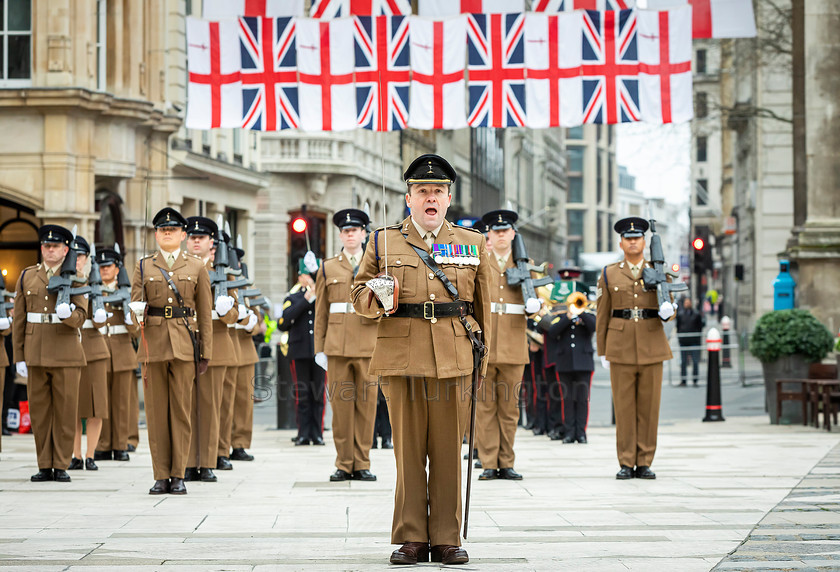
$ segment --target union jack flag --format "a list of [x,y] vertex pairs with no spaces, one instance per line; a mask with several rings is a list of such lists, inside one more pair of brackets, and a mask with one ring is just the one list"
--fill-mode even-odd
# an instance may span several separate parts
[[584,11],[583,17],[582,66],[582,95],[583,123],[611,124],[640,121],[639,86],[639,66],[637,48],[637,19],[635,9],[618,11]]
[[400,130],[406,127],[408,120],[410,80],[409,18],[402,16],[355,17],[354,28],[355,52],[355,73],[357,120],[360,127],[382,131]]
[[239,19],[242,71],[243,127],[255,130],[268,131],[300,127],[296,60],[296,19],[291,17],[270,18],[244,17]]
[[525,17],[523,13],[510,14],[469,14],[467,33],[468,40],[469,100],[468,122],[471,127],[495,127],[524,126],[526,121],[525,72],[525,44],[524,39]]
[[635,0],[535,0],[532,4],[532,10],[536,12],[547,12],[552,13],[565,11],[582,10],[596,10],[600,11],[609,10],[623,10],[635,7]]
[[310,17],[318,19],[328,19],[352,16],[406,15],[410,15],[412,11],[410,0],[312,0],[312,5],[310,11]]

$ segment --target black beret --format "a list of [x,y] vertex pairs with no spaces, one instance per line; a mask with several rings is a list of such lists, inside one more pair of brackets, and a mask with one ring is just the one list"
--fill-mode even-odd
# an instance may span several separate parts
[[40,243],[60,243],[70,247],[73,236],[71,231],[61,226],[52,224],[41,226],[38,232]]
[[513,226],[518,219],[518,215],[516,212],[508,210],[502,209],[491,211],[483,215],[481,221],[488,230],[503,230],[513,228]]
[[207,235],[215,237],[218,230],[217,224],[210,218],[199,216],[193,216],[186,219],[186,231],[188,235]]
[[85,238],[79,235],[77,235],[74,240],[73,246],[72,246],[75,251],[83,254],[90,255],[91,249],[89,244]]
[[404,174],[404,181],[410,184],[421,183],[444,184],[450,184],[455,182],[457,175],[453,167],[443,158],[435,154],[425,154],[418,157],[409,165]]
[[614,230],[620,235],[627,238],[638,237],[643,237],[649,226],[648,220],[638,217],[626,217],[628,218],[621,219],[614,224]]
[[155,228],[168,227],[179,227],[184,230],[186,226],[186,219],[176,210],[170,207],[165,207],[158,212],[153,219],[153,225]]
[[97,249],[96,256],[96,260],[99,265],[104,265],[115,264],[121,261],[121,257],[115,249],[106,247],[102,247]]
[[357,227],[366,228],[370,222],[368,215],[362,210],[352,208],[348,208],[336,212],[333,217],[333,222],[340,230],[348,227]]

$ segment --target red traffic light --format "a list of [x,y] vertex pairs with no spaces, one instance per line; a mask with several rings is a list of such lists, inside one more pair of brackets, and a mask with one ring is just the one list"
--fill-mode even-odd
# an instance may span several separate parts
[[695,238],[692,244],[695,250],[700,251],[704,249],[705,243],[703,239],[699,237]]
[[307,229],[308,224],[306,219],[302,217],[298,217],[293,220],[292,224],[292,228],[294,232],[300,233],[304,233]]
[[680,270],[680,265],[676,263],[674,263],[671,268],[673,273],[678,273]]

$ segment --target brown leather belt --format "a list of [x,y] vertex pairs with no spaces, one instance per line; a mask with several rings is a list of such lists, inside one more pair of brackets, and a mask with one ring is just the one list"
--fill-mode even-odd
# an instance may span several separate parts
[[156,307],[150,306],[147,308],[149,316],[161,316],[167,319],[189,317],[193,316],[196,312],[191,308],[184,308],[167,305],[163,307]]
[[436,303],[429,301],[430,302],[411,304],[400,304],[395,312],[389,316],[397,317],[424,318],[435,323],[437,318],[454,317],[473,313],[473,307],[472,303],[461,301],[446,303]]

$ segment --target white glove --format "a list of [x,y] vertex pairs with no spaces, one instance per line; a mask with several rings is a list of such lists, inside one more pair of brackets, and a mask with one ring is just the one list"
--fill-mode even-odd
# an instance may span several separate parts
[[658,314],[662,320],[667,320],[674,315],[675,311],[676,305],[669,302],[663,302],[659,309]]
[[222,316],[226,314],[233,308],[235,304],[235,300],[230,296],[219,296],[215,302],[215,310],[218,315]]
[[139,322],[142,324],[144,320],[144,316],[147,303],[142,301],[133,301],[129,303],[129,308],[133,311]]
[[304,258],[304,265],[311,274],[315,274],[319,268],[317,259],[314,253],[310,250],[305,253]]
[[130,313],[129,314],[125,314],[124,319],[124,323],[127,325],[133,325],[133,322],[131,318]]
[[252,313],[249,317],[248,323],[246,324],[245,328],[248,332],[249,331],[253,330],[256,325],[258,320],[256,314]]
[[55,312],[59,319],[66,319],[70,317],[72,312],[75,308],[74,304],[61,303],[56,306]]
[[8,317],[6,318],[0,318],[0,330],[4,330],[9,328],[11,325],[11,321]]
[[248,308],[243,304],[239,304],[238,307],[238,317],[237,321],[240,321],[244,319],[248,316]]
[[104,323],[107,319],[107,315],[106,311],[102,308],[95,310],[93,317],[93,321],[97,323]]
[[601,364],[603,368],[608,370],[610,369],[610,365],[608,360],[607,360],[605,356],[600,356]]
[[525,303],[525,313],[530,315],[536,313],[540,310],[542,303],[540,299],[534,298],[529,298]]
[[325,353],[319,351],[315,356],[314,360],[315,360],[316,364],[320,366],[323,370],[327,371],[328,367],[328,359]]
[[24,378],[28,377],[28,370],[25,362],[23,361],[22,361],[15,363],[16,367],[17,374]]

